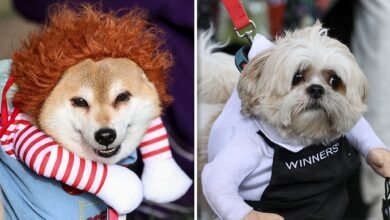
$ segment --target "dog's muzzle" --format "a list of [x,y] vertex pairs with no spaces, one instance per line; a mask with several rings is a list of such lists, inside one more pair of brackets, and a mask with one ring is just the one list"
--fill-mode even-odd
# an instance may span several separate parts
[[323,106],[322,105],[319,101],[315,100],[313,101],[312,101],[307,105],[305,109],[306,111],[317,110],[323,110]]

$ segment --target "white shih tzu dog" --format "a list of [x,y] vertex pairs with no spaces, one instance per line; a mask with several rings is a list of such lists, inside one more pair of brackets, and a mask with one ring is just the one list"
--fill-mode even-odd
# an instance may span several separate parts
[[[361,117],[366,108],[365,101],[367,94],[367,80],[347,47],[338,41],[327,36],[327,31],[318,23],[313,26],[292,32],[287,32],[272,44],[261,36],[256,36],[250,55],[250,61],[240,76],[237,84],[230,83],[235,79],[233,62],[229,71],[209,71],[205,66],[216,65],[215,70],[223,70],[219,61],[225,62],[232,59],[224,56],[217,56],[209,52],[207,45],[208,37],[201,37],[199,52],[199,111],[199,158],[204,158],[207,151],[209,157],[199,163],[202,174],[202,188],[206,199],[213,211],[222,219],[341,219],[348,201],[345,181],[360,165],[357,150],[381,176],[390,176],[390,153],[365,120]],[[202,109],[212,109],[214,114],[203,114]],[[233,90],[227,95],[212,95],[217,92],[219,87],[222,94]],[[264,49],[253,57],[257,47]],[[220,77],[230,80],[211,80]],[[222,64],[225,70],[228,65]]]
[[319,24],[313,27],[293,32],[286,32],[285,36],[277,39],[274,46],[254,57],[242,74],[237,88],[242,104],[241,114],[250,117],[259,117],[277,128],[281,135],[296,140],[297,144],[308,145],[321,142],[328,142],[348,132],[361,116],[366,109],[365,101],[367,94],[367,80],[348,48],[337,40],[327,37],[327,29],[322,29]]

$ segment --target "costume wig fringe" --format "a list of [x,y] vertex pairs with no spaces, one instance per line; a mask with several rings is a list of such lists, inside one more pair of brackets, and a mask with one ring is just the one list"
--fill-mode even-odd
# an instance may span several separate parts
[[167,73],[173,61],[171,54],[161,48],[163,43],[161,30],[151,24],[147,19],[147,13],[141,9],[132,9],[122,16],[118,16],[113,12],[105,13],[95,7],[89,5],[85,5],[76,10],[66,6],[56,7],[51,12],[47,23],[43,28],[30,34],[28,38],[22,42],[22,48],[13,54],[12,75],[18,88],[13,100],[14,105],[22,111],[36,119],[45,100],[56,85],[65,70],[84,60],[89,58],[95,61],[110,57],[115,58],[129,58],[142,68],[150,81],[154,84],[158,92],[163,107],[170,103],[172,98],[167,93],[166,88],[168,77]]

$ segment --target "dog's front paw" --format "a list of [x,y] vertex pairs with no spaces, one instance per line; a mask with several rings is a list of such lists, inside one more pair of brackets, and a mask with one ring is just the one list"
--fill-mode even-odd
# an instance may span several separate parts
[[126,214],[131,212],[139,206],[143,199],[143,187],[141,181],[135,173],[124,167],[117,165],[108,165],[107,176],[103,185],[100,191],[96,196],[103,200],[106,204],[114,209],[119,214]]
[[142,176],[142,181],[144,188],[144,195],[145,199],[155,202],[159,203],[163,203],[170,202],[176,200],[185,194],[189,188],[192,184],[192,181],[177,164],[172,158],[169,159],[156,161],[152,161],[149,163],[145,163],[145,165]]

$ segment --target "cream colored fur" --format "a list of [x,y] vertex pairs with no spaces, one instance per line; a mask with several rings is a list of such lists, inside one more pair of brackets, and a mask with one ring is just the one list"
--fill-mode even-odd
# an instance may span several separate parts
[[[207,162],[207,147],[208,139],[211,127],[215,120],[223,109],[223,107],[230,96],[234,88],[237,84],[240,74],[234,64],[234,57],[225,53],[212,51],[222,48],[224,44],[218,44],[211,41],[213,30],[209,30],[200,34],[198,41],[198,114],[198,178],[200,178],[201,174],[203,167]],[[207,203],[203,195],[200,179],[198,179],[198,195],[201,214],[200,218],[204,220],[209,219],[216,218]]]
[[[326,143],[349,131],[366,109],[365,100],[367,93],[367,80],[347,47],[338,41],[327,36],[327,30],[322,28],[321,24],[317,23],[313,26],[287,33],[275,41],[274,46],[259,54],[250,61],[244,71],[238,84],[238,91],[242,104],[241,113],[249,117],[258,117],[276,127],[280,134],[287,138],[296,140],[298,144],[304,146],[316,143]],[[317,102],[320,107],[318,110],[307,109],[314,101],[306,91],[308,87],[315,84],[324,87],[325,93]],[[326,72],[333,72],[341,79],[343,89],[337,90],[331,87],[329,80],[326,76]],[[292,86],[292,80],[297,70],[304,70],[307,77],[303,82],[296,86]]]
[[[160,114],[160,103],[157,92],[152,83],[148,80],[140,67],[130,60],[125,58],[106,58],[96,62],[89,59],[69,68],[45,101],[38,119],[38,123],[42,129],[65,147],[65,148],[83,158],[109,164],[114,164],[131,154],[137,147],[151,121]],[[108,128],[116,130],[116,140],[107,147],[113,148],[120,145],[118,153],[108,158],[98,156],[94,151],[99,150],[107,149],[95,140],[95,132],[102,128]],[[73,106],[71,100],[74,97],[84,98],[88,102],[89,108],[77,107]],[[115,104],[116,97],[127,90],[131,95],[129,100]]]
[[[226,54],[212,53],[212,50],[221,46],[210,41],[211,31],[203,33],[199,36],[198,61],[198,177],[207,161],[207,143],[211,127],[237,83],[239,95],[242,102],[242,114],[251,117],[260,117],[276,127],[280,133],[286,137],[295,139],[297,144],[306,145],[317,142],[327,142],[349,131],[366,109],[365,100],[367,93],[367,80],[347,47],[336,40],[327,37],[327,31],[318,23],[314,26],[291,32],[287,32],[276,40],[275,45],[259,54],[249,62],[242,74],[239,73],[234,65],[234,57]],[[305,89],[312,84],[319,84],[325,88],[325,94],[320,102],[322,110],[305,111],[305,107],[311,102]],[[341,79],[346,89],[337,91],[330,86],[328,80],[324,78],[324,71],[333,70]],[[205,200],[200,185],[198,191],[202,219],[211,219],[213,215]],[[292,87],[292,79],[298,69],[307,69],[310,75],[305,82]],[[239,83],[236,78],[240,77]]]

